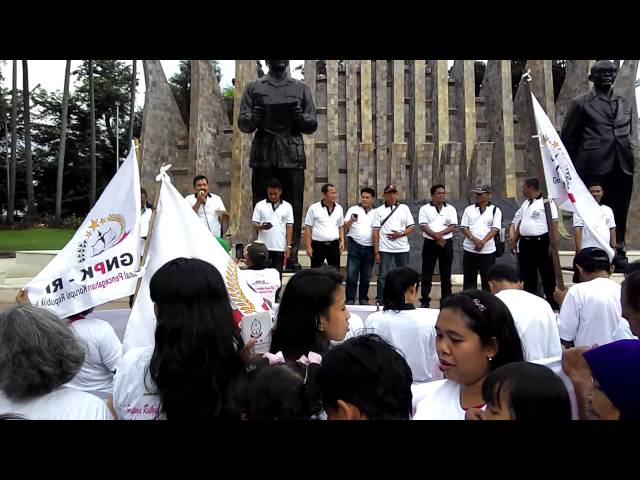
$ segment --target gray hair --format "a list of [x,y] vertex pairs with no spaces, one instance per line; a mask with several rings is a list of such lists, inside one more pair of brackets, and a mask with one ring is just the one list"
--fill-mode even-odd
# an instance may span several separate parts
[[19,401],[37,397],[48,393],[70,381],[80,369],[84,361],[85,352],[67,323],[48,310],[38,307],[19,305],[0,313],[0,388],[8,398]]

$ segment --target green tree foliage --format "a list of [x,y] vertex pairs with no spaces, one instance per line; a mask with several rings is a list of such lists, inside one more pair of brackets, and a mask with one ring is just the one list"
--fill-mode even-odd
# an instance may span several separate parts
[[[187,129],[189,130],[190,118],[191,84],[191,60],[180,60],[179,65],[179,71],[170,77],[168,81],[174,95],[184,122]],[[219,61],[210,59],[209,63],[219,84],[220,84],[222,76]]]

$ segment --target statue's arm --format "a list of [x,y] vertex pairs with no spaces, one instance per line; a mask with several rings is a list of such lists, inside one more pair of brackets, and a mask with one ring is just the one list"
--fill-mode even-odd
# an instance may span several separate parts
[[311,134],[315,132],[317,128],[317,118],[316,111],[310,88],[304,83],[303,93],[302,108],[303,109],[302,120],[299,126],[301,132],[305,134]]
[[582,114],[582,107],[577,101],[571,100],[564,122],[562,129],[561,138],[562,142],[566,149],[572,161],[575,161],[575,156],[579,150],[583,127]]
[[238,121],[238,126],[241,131],[245,133],[252,133],[257,129],[257,124],[252,114],[253,106],[252,91],[251,84],[249,84],[243,94]]

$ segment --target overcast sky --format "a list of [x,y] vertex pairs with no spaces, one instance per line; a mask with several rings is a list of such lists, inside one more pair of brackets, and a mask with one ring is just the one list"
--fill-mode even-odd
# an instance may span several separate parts
[[[29,60],[29,77],[30,89],[39,84],[48,91],[62,90],[64,85],[65,60]],[[235,60],[219,60],[222,72],[221,87],[230,86],[235,74]],[[138,60],[137,73],[139,84],[135,103],[139,106],[143,106],[145,86],[141,62]],[[161,64],[168,79],[179,70],[178,65],[180,60],[161,60]],[[4,86],[11,89],[12,79],[12,62],[8,61],[3,68]],[[295,78],[301,78],[301,71],[295,71],[296,67],[304,62],[304,60],[290,60],[291,70]],[[17,75],[18,87],[22,88],[22,72],[21,63],[18,61]],[[72,60],[71,65],[72,71],[81,64],[82,60]],[[640,87],[636,91],[638,104],[640,105]],[[266,66],[263,59],[263,67],[266,72]],[[131,60],[123,60],[123,62],[131,63]],[[640,78],[640,68],[637,76]],[[449,61],[450,66],[454,61]]]

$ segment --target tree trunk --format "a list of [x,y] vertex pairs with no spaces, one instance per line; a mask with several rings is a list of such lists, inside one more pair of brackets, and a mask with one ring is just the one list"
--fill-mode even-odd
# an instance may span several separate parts
[[136,83],[137,78],[136,73],[137,60],[133,60],[133,64],[131,85],[130,98],[129,127],[127,147],[127,153],[130,149],[133,136],[134,124],[135,105]]
[[95,204],[96,198],[96,133],[95,110],[94,85],[93,68],[93,60],[89,60],[89,86],[90,108],[90,130],[91,134],[90,147],[90,209]]
[[14,221],[15,201],[16,183],[16,156],[17,134],[17,60],[13,60],[12,100],[11,121],[11,151],[10,178],[9,191],[10,191],[8,208],[7,223],[12,224]]
[[62,109],[61,126],[60,141],[58,159],[57,179],[56,190],[55,223],[60,225],[61,221],[62,193],[66,141],[67,121],[68,111],[69,91],[70,71],[71,61],[67,60],[66,65],[64,85]]
[[33,177],[33,169],[31,145],[30,114],[30,98],[28,72],[28,60],[22,60],[23,78],[23,109],[25,136],[25,157],[26,169],[27,203],[27,218],[32,217],[36,215],[36,210],[34,194]]

